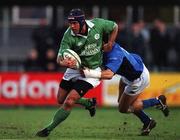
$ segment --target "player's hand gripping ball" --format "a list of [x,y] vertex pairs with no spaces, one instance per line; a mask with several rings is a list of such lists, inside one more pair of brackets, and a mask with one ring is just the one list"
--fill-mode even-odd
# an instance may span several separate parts
[[81,60],[78,54],[74,51],[70,49],[65,49],[62,53],[63,60],[64,59],[69,59],[70,57],[71,60],[75,60],[76,64],[75,65],[75,69],[79,69],[81,66]]

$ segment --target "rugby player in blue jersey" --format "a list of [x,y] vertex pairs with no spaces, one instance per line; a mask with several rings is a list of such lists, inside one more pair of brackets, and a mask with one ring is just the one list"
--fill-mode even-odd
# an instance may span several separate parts
[[104,65],[105,69],[100,72],[95,70],[87,69],[86,68],[83,70],[85,77],[91,78],[110,79],[116,74],[120,75],[121,77],[119,85],[119,94],[118,101],[119,105],[118,108],[121,113],[134,113],[141,121],[144,124],[142,129],[141,130],[141,135],[148,135],[152,129],[156,126],[156,121],[149,117],[143,110],[149,107],[156,106],[160,108],[165,116],[169,116],[169,112],[168,107],[166,103],[166,97],[163,95],[158,96],[160,97],[143,100],[139,99],[138,97],[143,90],[149,85],[150,79],[149,72],[145,65],[144,64],[140,56],[136,54],[130,53],[123,49],[119,44],[115,43],[114,44],[112,50],[109,52],[104,52]]

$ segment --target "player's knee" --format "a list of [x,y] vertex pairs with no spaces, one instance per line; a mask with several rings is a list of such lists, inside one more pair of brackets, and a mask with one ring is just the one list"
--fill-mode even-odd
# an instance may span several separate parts
[[74,104],[74,101],[71,99],[67,99],[64,104],[64,107],[67,108],[72,108]]
[[135,101],[132,105],[133,109],[136,111],[142,110],[143,109],[143,105],[142,100],[139,99]]

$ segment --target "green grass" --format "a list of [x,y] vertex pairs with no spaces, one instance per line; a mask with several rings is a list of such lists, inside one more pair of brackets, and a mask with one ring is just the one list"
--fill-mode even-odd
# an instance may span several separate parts
[[52,108],[44,109],[46,108],[25,109],[21,108],[17,109],[10,109],[0,108],[0,139],[43,139],[52,140],[56,139],[65,140],[180,140],[180,108],[171,108],[170,116],[166,118],[163,115],[159,110],[153,109],[145,110],[150,115],[157,121],[157,125],[152,131],[149,136],[139,136],[142,125],[138,119],[134,115],[130,114],[122,114],[118,112],[116,108],[98,108],[97,111],[96,116],[92,118],[89,115],[87,111],[82,108],[74,108],[69,117],[60,125],[52,132],[48,138],[39,138],[34,136],[37,131],[42,128],[49,123],[53,115],[57,108]]

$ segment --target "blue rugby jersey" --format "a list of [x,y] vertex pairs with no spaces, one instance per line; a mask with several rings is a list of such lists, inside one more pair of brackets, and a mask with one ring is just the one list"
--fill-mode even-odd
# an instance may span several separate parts
[[143,62],[140,56],[139,55],[127,52],[126,50],[121,47],[120,46],[119,44],[115,43],[113,46],[112,50],[109,52],[104,52],[104,65],[105,67],[110,69],[115,73],[120,75],[126,78],[130,81],[132,81],[140,77],[141,74],[143,70]]

